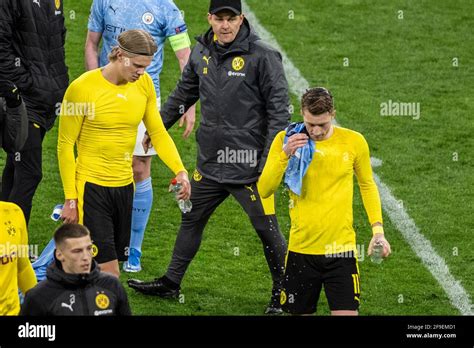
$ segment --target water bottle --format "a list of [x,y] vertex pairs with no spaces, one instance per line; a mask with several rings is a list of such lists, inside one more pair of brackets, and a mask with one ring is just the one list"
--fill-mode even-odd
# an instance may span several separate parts
[[60,220],[62,213],[63,208],[63,204],[58,204],[54,207],[53,211],[51,215],[51,219],[56,222]]
[[179,199],[177,197],[182,187],[182,184],[177,182],[176,178],[175,178],[171,180],[170,187],[170,191],[174,193],[180,209],[183,213],[187,213],[191,211],[192,209],[192,203],[188,198],[187,200]]
[[373,247],[371,257],[371,261],[377,264],[380,264],[383,260],[384,245],[382,241],[376,241]]

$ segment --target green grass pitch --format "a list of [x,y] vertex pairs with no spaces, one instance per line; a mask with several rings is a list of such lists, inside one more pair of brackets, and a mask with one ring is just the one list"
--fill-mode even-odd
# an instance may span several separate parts
[[[392,191],[440,256],[444,258],[454,276],[472,297],[474,293],[473,189],[474,185],[474,149],[472,113],[474,109],[474,58],[472,54],[472,35],[474,3],[466,0],[441,1],[375,0],[247,0],[248,4],[263,26],[272,33],[298,69],[312,86],[322,85],[330,89],[335,97],[338,121],[341,125],[362,132],[369,142],[372,155],[384,161],[375,171]],[[261,315],[269,299],[271,281],[259,239],[236,201],[231,198],[220,206],[208,224],[200,250],[190,267],[182,285],[183,297],[179,300],[166,300],[137,294],[126,286],[133,313],[139,315]],[[392,246],[393,255],[378,267],[365,258],[361,263],[361,315],[459,315],[446,294],[384,213],[386,235]],[[166,187],[172,173],[155,157],[153,164],[154,205],[144,242],[142,264],[144,271],[132,277],[150,279],[163,274],[169,262],[180,221],[179,211]],[[35,196],[29,229],[30,243],[45,247],[57,225],[49,217],[54,205],[63,201],[56,151],[57,123],[44,140],[43,158],[44,178]],[[71,81],[84,72],[84,43],[91,0],[64,0],[68,28],[66,50]],[[191,38],[208,29],[206,15],[209,1],[177,0],[176,4],[183,10]],[[167,43],[164,68],[161,77],[163,102],[174,87],[179,77],[179,68],[171,48]],[[354,198],[354,220],[358,241],[366,250],[371,233],[356,184]],[[421,107],[420,117],[381,117],[381,104],[388,101],[418,103]],[[182,130],[175,126],[170,131],[189,171],[194,170],[196,154],[194,135],[188,140],[181,139]],[[288,198],[281,187],[277,195],[277,208],[280,226],[287,238],[289,233]],[[329,314],[323,294],[317,314]],[[298,99],[292,96],[296,120],[300,119]],[[130,274],[122,274],[121,279],[124,285]],[[0,152],[0,166],[3,167],[5,155]]]

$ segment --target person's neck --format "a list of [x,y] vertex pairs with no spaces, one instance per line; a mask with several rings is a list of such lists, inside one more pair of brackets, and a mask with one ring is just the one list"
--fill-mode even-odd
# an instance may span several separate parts
[[108,81],[113,84],[118,86],[127,84],[127,82],[125,79],[121,78],[119,73],[118,73],[117,69],[114,64],[110,63],[101,69],[102,76]]
[[331,125],[331,126],[329,130],[323,138],[319,140],[315,139],[312,140],[314,141],[325,141],[329,139],[334,133],[334,125]]

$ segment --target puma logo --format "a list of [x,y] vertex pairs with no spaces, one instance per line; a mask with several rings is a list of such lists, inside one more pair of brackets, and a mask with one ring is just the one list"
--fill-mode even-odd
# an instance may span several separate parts
[[213,57],[209,57],[204,56],[202,57],[204,61],[205,60],[208,66],[209,62],[209,60]]
[[39,5],[37,6],[41,7],[40,2],[40,0],[33,0],[33,3]]
[[243,186],[251,192],[254,193],[254,191],[251,185],[249,186],[245,185]]
[[115,9],[111,6],[113,5],[109,5],[109,9],[111,9],[114,13],[115,15],[116,13],[117,8]]
[[75,296],[76,295],[72,294],[70,296],[70,302],[69,304],[63,303],[65,302],[61,303],[61,307],[68,308],[69,308],[72,313],[74,311],[72,307],[72,306],[75,302]]
[[325,156],[324,152],[318,149],[316,149],[315,152],[316,153],[322,154],[320,155],[324,157]]

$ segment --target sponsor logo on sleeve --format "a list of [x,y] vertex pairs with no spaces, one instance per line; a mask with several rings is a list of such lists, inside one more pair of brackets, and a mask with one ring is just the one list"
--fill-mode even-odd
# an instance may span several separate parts
[[182,25],[176,28],[175,29],[176,34],[178,34],[186,31],[187,29],[187,25],[185,24]]

